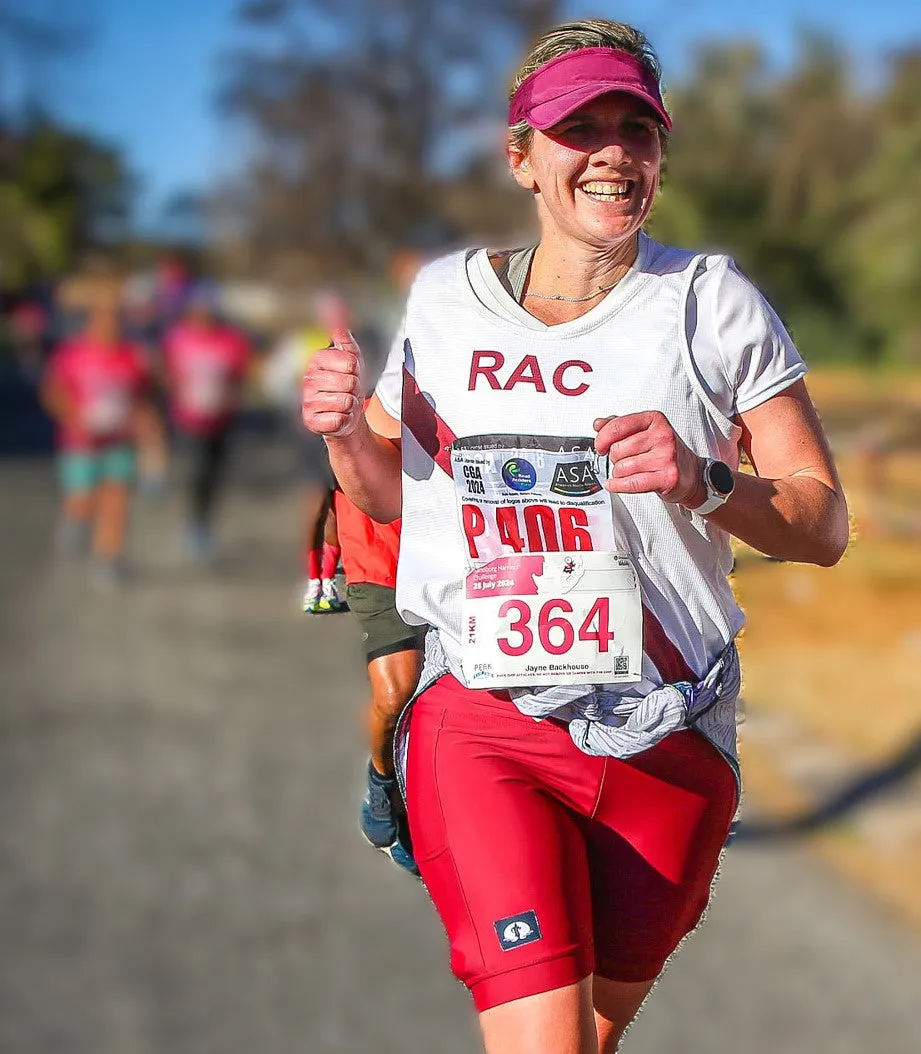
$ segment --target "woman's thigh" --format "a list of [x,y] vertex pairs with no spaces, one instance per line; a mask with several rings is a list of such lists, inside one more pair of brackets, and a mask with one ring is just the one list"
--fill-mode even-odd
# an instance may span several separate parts
[[452,718],[450,700],[435,687],[414,704],[411,720],[407,778],[407,805],[415,856],[426,884],[448,934],[453,972],[469,987],[479,1011],[580,982],[593,973],[591,901],[584,837],[572,812],[535,783],[516,755],[521,739],[535,724],[486,713],[473,729]]
[[555,1054],[598,1054],[599,1050],[592,1004],[593,978],[586,978],[581,982],[506,1003],[481,1013],[480,1022],[487,1054],[544,1054],[551,1051]]
[[[737,805],[736,774],[713,746],[696,732],[686,731],[674,734],[653,749],[628,762],[610,761],[601,800],[593,820],[584,825],[591,877],[593,924],[597,975],[611,980],[634,984],[654,980],[683,937],[696,926],[709,901],[710,890]],[[642,840],[631,833],[634,845],[604,822],[622,795],[618,772],[624,766],[644,773],[662,785],[656,800],[648,802],[641,819],[650,845],[669,839],[680,851],[666,858],[665,875],[642,851]]]

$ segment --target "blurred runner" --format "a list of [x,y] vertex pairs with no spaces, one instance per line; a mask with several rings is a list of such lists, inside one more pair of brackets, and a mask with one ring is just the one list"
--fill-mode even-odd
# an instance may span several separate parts
[[150,382],[150,370],[140,350],[123,339],[120,329],[118,296],[115,291],[99,295],[88,308],[84,330],[64,342],[51,357],[42,382],[42,403],[58,424],[59,472],[63,495],[62,521],[58,533],[58,549],[64,556],[80,554],[92,535],[96,582],[103,586],[116,586],[122,577],[129,493],[135,465],[133,437],[137,417],[146,405]]
[[371,688],[371,701],[367,716],[370,745],[366,793],[361,807],[360,826],[369,843],[387,854],[400,866],[418,876],[412,853],[403,805],[394,769],[393,744],[397,721],[416,688],[421,670],[425,630],[405,623],[395,609],[396,575],[399,547],[400,521],[380,525],[359,510],[342,491],[336,491],[335,503],[346,581],[348,606],[361,626]]
[[37,299],[25,299],[16,305],[9,313],[8,326],[13,355],[19,373],[24,379],[35,380],[41,375],[46,354],[50,331],[50,320],[48,312]]
[[332,327],[344,309],[341,299],[334,293],[324,291],[317,296],[313,313],[319,324],[297,326],[289,332],[266,361],[262,378],[265,389],[286,416],[303,488],[301,503],[303,584],[301,588],[301,608],[307,614],[335,613],[344,610],[345,606],[334,580],[341,556],[334,496],[337,484],[331,469],[325,443],[322,438],[304,429],[301,420],[301,394],[303,377],[308,361],[318,348],[330,346]]
[[158,383],[152,387],[150,400],[139,415],[136,423],[138,488],[144,494],[158,496],[165,492],[169,465],[169,444],[165,421],[166,401],[162,388],[163,374],[162,328],[157,312],[156,289],[152,276],[137,275],[125,283],[123,299],[123,313],[125,336],[145,354],[152,375]]
[[251,352],[249,342],[240,331],[219,318],[216,309],[216,289],[204,283],[192,289],[180,321],[167,332],[164,342],[166,383],[172,418],[188,457],[188,519],[184,536],[185,550],[195,559],[208,559],[213,553],[213,517],[229,451],[230,432],[239,406],[241,388],[247,371]]
[[161,333],[179,321],[187,306],[189,297],[194,288],[187,266],[183,260],[173,254],[166,254],[159,259],[153,272],[153,292],[157,322]]

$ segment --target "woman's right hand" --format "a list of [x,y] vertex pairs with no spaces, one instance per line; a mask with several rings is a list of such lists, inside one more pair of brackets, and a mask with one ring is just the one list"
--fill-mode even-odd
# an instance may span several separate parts
[[308,429],[325,437],[345,438],[353,434],[363,417],[364,385],[364,363],[360,348],[349,330],[343,327],[333,330],[333,346],[317,351],[310,359],[304,377],[302,407],[303,422]]

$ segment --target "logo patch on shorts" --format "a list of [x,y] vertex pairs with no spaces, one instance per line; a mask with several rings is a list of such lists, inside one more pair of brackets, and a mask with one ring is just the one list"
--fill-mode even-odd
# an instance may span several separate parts
[[507,951],[540,940],[542,935],[535,911],[531,910],[496,921],[494,925],[502,950]]

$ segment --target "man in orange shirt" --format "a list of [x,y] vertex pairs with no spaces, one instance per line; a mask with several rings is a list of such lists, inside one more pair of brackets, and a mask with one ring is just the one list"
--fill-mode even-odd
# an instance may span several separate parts
[[366,794],[361,808],[360,827],[369,842],[411,873],[418,874],[412,852],[405,815],[394,770],[393,743],[397,720],[416,688],[421,670],[425,628],[406,625],[395,608],[395,588],[401,521],[381,525],[363,513],[338,489],[334,499],[347,588],[348,607],[361,624],[371,686],[371,701],[368,713],[370,748]]

